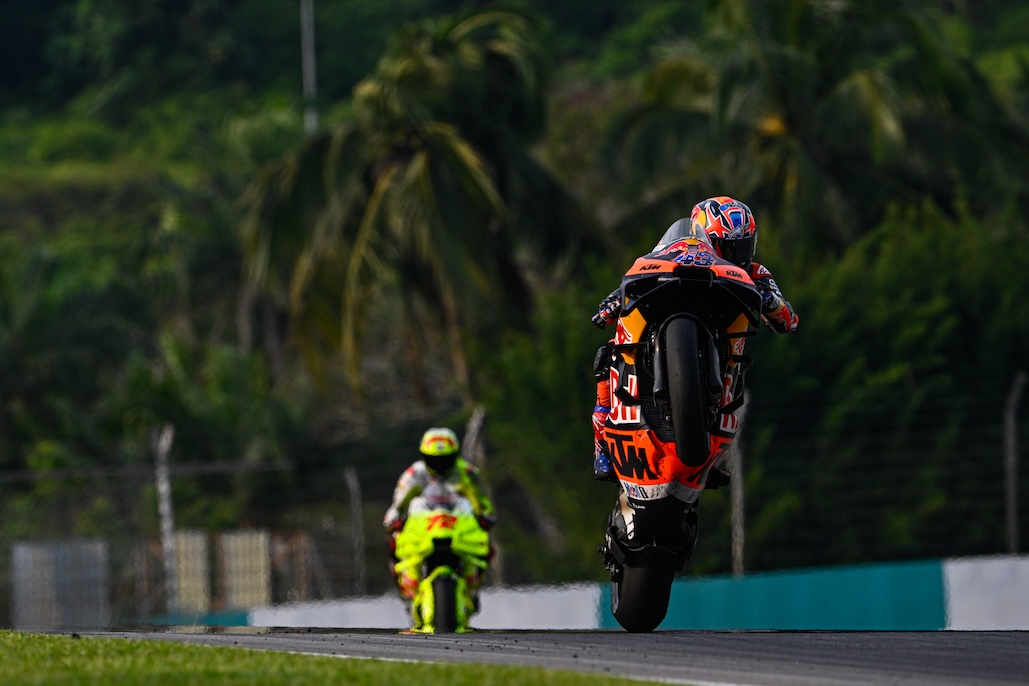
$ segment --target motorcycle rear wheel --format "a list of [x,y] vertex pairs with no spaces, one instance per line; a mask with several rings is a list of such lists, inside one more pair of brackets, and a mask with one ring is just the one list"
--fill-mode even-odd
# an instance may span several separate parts
[[665,330],[665,365],[667,370],[669,399],[678,458],[687,466],[700,467],[706,462],[709,454],[709,437],[707,429],[707,410],[704,397],[704,390],[707,386],[702,376],[700,354],[700,331],[696,322],[689,318],[681,317],[671,320]]
[[652,632],[663,620],[667,612],[674,572],[671,566],[652,559],[646,559],[637,563],[627,560],[621,571],[620,581],[612,581],[612,613],[618,622],[628,633],[643,633]]
[[440,575],[433,580],[432,585],[434,605],[434,624],[435,633],[455,633],[458,629],[457,606],[457,581],[450,575]]

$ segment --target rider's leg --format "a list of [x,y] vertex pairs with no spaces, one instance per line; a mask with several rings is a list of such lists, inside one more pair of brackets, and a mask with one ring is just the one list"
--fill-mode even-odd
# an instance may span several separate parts
[[395,583],[399,584],[398,573],[396,567],[398,560],[396,553],[396,534],[394,533],[388,537],[387,546],[389,555],[388,564],[389,572]]
[[389,559],[388,565],[390,573],[396,584],[402,600],[408,610],[417,590],[420,579],[412,575],[411,571],[401,573],[397,568],[397,564],[399,560],[396,554],[396,533],[390,536],[388,541]]
[[399,589],[402,597],[406,602],[412,601],[415,597],[420,580],[418,577],[408,572],[399,575],[398,580]]
[[596,400],[592,418],[594,434],[594,479],[599,480],[614,480],[614,469],[607,451],[604,439],[604,426],[611,409],[610,360],[611,351],[609,343],[598,349],[594,362],[594,371],[596,383]]

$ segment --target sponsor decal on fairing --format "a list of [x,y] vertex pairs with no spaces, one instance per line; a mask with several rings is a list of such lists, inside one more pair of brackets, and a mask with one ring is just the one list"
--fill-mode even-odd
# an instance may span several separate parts
[[[608,419],[613,425],[628,424],[638,424],[642,423],[641,407],[637,405],[628,405],[623,403],[617,393],[613,393],[611,410]],[[632,398],[638,398],[639,391],[637,375],[627,373],[624,386],[620,386],[620,375],[617,369],[611,368],[611,383],[614,388],[624,388]]]
[[625,326],[621,318],[620,317],[617,323],[615,337],[614,337],[616,345],[628,345],[634,343],[633,335]]
[[654,501],[669,497],[673,497],[687,503],[694,503],[702,489],[692,488],[680,482],[673,482],[658,484],[649,484],[645,486],[624,480],[620,480],[621,485],[628,497],[634,500],[643,501]]

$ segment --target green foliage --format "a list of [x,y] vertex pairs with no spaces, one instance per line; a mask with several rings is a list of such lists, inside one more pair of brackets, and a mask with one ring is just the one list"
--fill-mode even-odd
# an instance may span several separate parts
[[90,110],[102,113],[117,121],[125,121],[139,104],[155,101],[171,90],[212,88],[235,56],[233,31],[226,21],[228,8],[234,2],[218,0],[185,5],[162,3],[124,3],[111,0],[77,0],[65,4],[58,13],[61,29],[50,41],[50,54],[55,66],[53,78],[62,92],[83,92]]
[[640,8],[632,19],[620,23],[611,29],[595,62],[597,73],[605,78],[633,75],[647,68],[662,44],[681,36],[689,36],[699,31],[703,12],[700,3],[662,2],[633,3]]
[[592,481],[592,431],[589,419],[596,396],[591,366],[596,350],[609,338],[588,322],[598,300],[608,293],[610,273],[595,263],[581,272],[577,284],[543,298],[528,330],[508,332],[498,348],[475,349],[476,363],[490,380],[481,390],[487,411],[491,452],[487,470],[502,517],[497,533],[505,555],[505,571],[512,579],[528,581],[548,576],[558,581],[595,577],[603,569],[594,548],[601,542],[604,523],[616,496],[611,486]]
[[1025,194],[1009,170],[1023,166],[1029,143],[1029,129],[990,86],[988,75],[977,71],[946,14],[917,2],[882,1],[844,4],[813,0],[801,2],[727,2],[716,2],[705,16],[704,31],[688,34],[669,44],[647,73],[640,105],[625,112],[611,133],[613,164],[629,197],[643,197],[621,223],[626,230],[659,214],[669,215],[703,197],[725,193],[746,199],[788,236],[791,251],[816,262],[826,251],[838,254],[884,220],[892,203],[919,203],[926,197],[953,213],[959,187],[974,196],[991,195],[999,212],[1007,202],[1026,203]]
[[[92,218],[80,214],[57,239],[45,240],[43,230],[30,230],[23,238],[10,233],[4,234],[0,293],[5,296],[0,319],[5,362],[11,372],[3,376],[3,397],[7,399],[4,425],[22,441],[46,434],[43,427],[49,427],[60,440],[92,444],[96,439],[96,403],[117,372],[119,364],[153,323],[151,303],[142,298],[142,290],[119,269],[118,251],[131,253],[134,243],[121,241],[128,237],[114,232],[95,232]],[[18,467],[18,451],[4,452],[8,467]]]
[[754,565],[761,567],[783,563],[810,564],[827,555],[838,561],[883,560],[996,550],[1001,543],[1000,422],[1004,394],[1026,356],[1027,326],[1009,297],[1027,257],[1023,241],[1011,239],[1025,229],[1008,226],[993,232],[968,212],[955,222],[932,208],[897,213],[838,260],[828,261],[789,292],[802,320],[796,335],[754,341],[756,363],[748,379],[754,398],[745,438],[749,463],[748,504],[758,512],[750,537]]
[[113,131],[96,122],[77,120],[72,122],[64,121],[52,123],[48,126],[40,127],[33,146],[29,151],[27,157],[30,162],[45,164],[62,160],[79,160],[95,162],[108,162],[116,153],[118,138]]
[[318,376],[327,356],[342,355],[353,388],[361,391],[358,374],[361,344],[382,292],[398,282],[407,321],[401,333],[411,354],[416,387],[426,386],[420,374],[421,329],[445,331],[455,378],[466,395],[471,380],[459,338],[462,330],[491,337],[501,308],[519,318],[533,303],[529,280],[573,259],[588,247],[593,224],[573,197],[529,154],[528,146],[541,134],[549,64],[531,18],[515,12],[490,9],[402,27],[373,73],[355,87],[352,116],[330,133],[314,136],[259,174],[247,191],[242,229],[250,288],[291,317],[293,340]]
[[[751,203],[762,226],[760,253],[801,315],[801,331],[785,338],[762,332],[752,343],[751,397],[744,435],[748,566],[761,568],[1000,551],[999,415],[1011,377],[1027,358],[1022,284],[1025,254],[1028,74],[1022,5],[1013,1],[950,7],[914,2],[720,2],[517,3],[525,12],[475,11],[444,0],[317,2],[322,134],[302,138],[298,20],[295,2],[118,3],[112,0],[14,1],[0,30],[0,53],[19,66],[0,87],[0,520],[12,535],[96,534],[157,527],[150,432],[167,421],[176,427],[172,464],[216,463],[240,468],[208,477],[176,476],[173,487],[180,524],[197,527],[310,523],[342,509],[337,470],[350,464],[360,469],[370,511],[382,506],[426,421],[464,422],[472,399],[487,403],[488,475],[502,509],[498,534],[512,581],[594,578],[604,574],[594,550],[614,494],[589,474],[590,360],[604,338],[587,320],[632,258],[699,198],[728,191]],[[695,573],[728,571],[728,505],[725,491],[704,495]],[[359,370],[375,397],[362,407],[347,389],[338,348],[365,306]],[[129,492],[116,493],[107,474],[131,474]],[[462,345],[471,364],[459,390]],[[241,241],[236,229],[246,212],[252,220]]]
[[[302,382],[283,386],[277,400],[264,356],[236,351],[225,318],[234,315],[241,258],[232,228],[224,223],[232,202],[205,184],[187,188],[143,160],[161,146],[159,129],[149,130],[153,147],[136,139],[134,151],[112,128],[54,118],[23,132],[25,165],[0,171],[6,179],[0,197],[0,362],[5,370],[0,379],[0,461],[17,477],[0,501],[12,521],[24,522],[24,533],[43,535],[60,520],[67,531],[85,535],[121,530],[125,523],[156,518],[140,515],[141,501],[102,482],[103,469],[117,470],[152,464],[151,431],[159,424],[180,422],[175,452],[183,461],[272,462],[283,458],[282,436],[296,433],[306,395]],[[252,505],[269,486],[267,479],[245,476],[225,478],[225,495],[198,493],[195,507],[183,507],[183,521],[198,526],[236,522],[261,508]],[[256,136],[244,131],[208,159],[234,160]],[[67,143],[89,139],[104,140],[102,155]],[[206,181],[214,175],[194,167],[183,178]],[[170,166],[178,163],[177,154],[166,148],[156,156]],[[45,508],[50,520],[23,516],[34,508]],[[184,139],[189,124],[175,129]],[[226,174],[221,184],[234,185]]]

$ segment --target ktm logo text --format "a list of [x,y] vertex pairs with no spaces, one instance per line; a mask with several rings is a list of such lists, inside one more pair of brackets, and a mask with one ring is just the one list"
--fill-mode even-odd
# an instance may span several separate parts
[[631,437],[616,434],[610,436],[607,441],[610,455],[619,475],[641,481],[649,480],[654,481],[660,477],[652,470],[648,460],[646,450],[633,444]]

